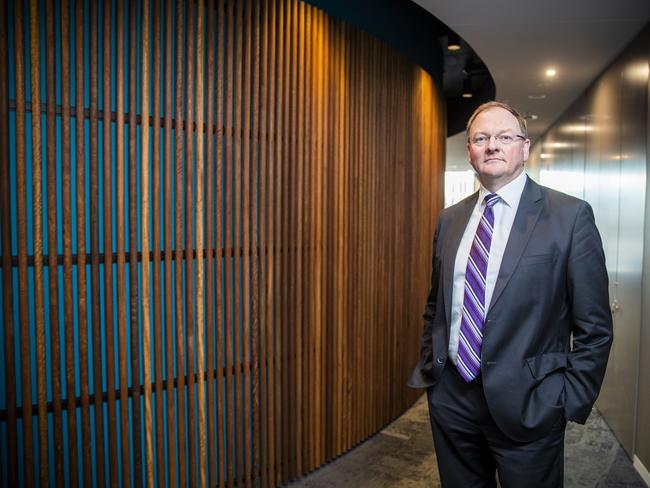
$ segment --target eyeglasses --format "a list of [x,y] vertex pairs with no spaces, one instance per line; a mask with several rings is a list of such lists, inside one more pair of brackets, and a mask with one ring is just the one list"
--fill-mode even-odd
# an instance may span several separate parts
[[484,146],[489,143],[490,139],[494,137],[496,141],[503,145],[508,145],[514,142],[519,139],[525,140],[525,137],[521,135],[504,134],[494,135],[479,134],[470,139],[470,143],[475,146],[480,147]]

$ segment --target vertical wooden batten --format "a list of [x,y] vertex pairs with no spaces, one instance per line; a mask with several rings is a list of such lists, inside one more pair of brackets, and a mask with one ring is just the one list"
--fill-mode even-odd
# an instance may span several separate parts
[[[55,482],[57,487],[63,486],[64,482],[63,431],[61,397],[61,346],[59,330],[59,276],[58,263],[57,212],[56,204],[57,190],[56,177],[57,173],[56,156],[56,77],[55,51],[51,49],[46,52],[47,60],[46,76],[47,98],[47,113],[46,117],[47,129],[47,191],[48,265],[48,278],[50,290],[50,305],[49,310],[50,328],[50,344],[52,371],[52,405],[54,412],[54,458]],[[53,45],[55,41],[55,13],[52,8],[52,2],[49,2],[46,20],[46,41],[48,45]]]
[[30,326],[28,292],[29,292],[27,259],[28,253],[27,245],[26,144],[25,88],[24,19],[22,1],[15,6],[14,30],[15,34],[14,44],[15,48],[15,103],[16,191],[16,206],[18,257],[18,281],[20,333],[19,338],[20,344],[21,402],[24,414],[22,420],[24,459],[24,485],[30,487],[34,484],[34,452],[32,434],[32,418],[31,411],[32,397],[30,352],[32,348],[29,330]]
[[234,251],[232,241],[232,214],[233,198],[232,194],[233,170],[232,164],[233,156],[233,138],[234,134],[233,119],[233,110],[234,82],[233,78],[234,50],[234,32],[235,2],[227,1],[226,5],[225,14],[226,21],[222,27],[226,29],[225,56],[231,62],[224,62],[224,66],[228,66],[224,79],[224,121],[223,125],[224,135],[223,184],[222,188],[223,196],[223,249],[224,269],[222,289],[223,293],[225,366],[225,388],[226,396],[225,403],[226,433],[227,477],[228,487],[232,488],[240,471],[237,467],[241,464],[241,457],[236,451],[239,447],[236,438],[236,379],[238,375],[234,362],[233,337],[233,323],[234,319],[232,275],[233,271],[232,260],[234,256]]
[[102,338],[100,276],[99,223],[99,122],[99,53],[98,39],[99,33],[99,17],[97,4],[90,3],[89,19],[91,27],[90,36],[90,108],[89,112],[90,194],[90,227],[91,269],[91,309],[93,392],[93,407],[94,433],[96,446],[94,463],[96,467],[95,486],[105,486],[104,422],[103,398],[101,394],[103,390],[102,373],[107,367],[103,365],[102,356]]
[[194,145],[196,125],[195,116],[195,98],[197,94],[195,83],[197,54],[195,50],[195,3],[190,1],[186,3],[186,18],[185,89],[185,159],[184,163],[185,185],[184,191],[185,203],[184,227],[185,233],[185,319],[184,323],[186,347],[187,411],[188,473],[190,487],[196,486],[196,426],[195,403],[195,385],[196,381],[195,370],[196,333],[195,312],[196,301],[194,281],[195,255],[197,264],[200,259],[194,240],[195,224],[194,219],[195,199],[194,195],[195,153]]
[[47,487],[48,481],[48,444],[46,372],[44,297],[43,250],[43,208],[41,115],[40,42],[38,4],[37,0],[31,0],[30,5],[30,60],[32,113],[31,118],[32,202],[33,242],[33,282],[37,380],[38,424],[39,454],[40,462],[40,483]]
[[198,383],[197,388],[198,434],[198,472],[199,476],[198,485],[202,488],[206,487],[206,460],[207,454],[206,431],[205,397],[204,330],[205,325],[204,316],[204,218],[204,168],[205,164],[204,153],[205,128],[204,123],[204,23],[204,4],[202,0],[197,1],[197,27],[196,68],[196,195],[196,218],[195,222],[196,234],[196,358]]
[[183,41],[184,37],[183,2],[176,2],[175,29],[176,34],[175,65],[176,76],[175,81],[175,122],[174,126],[175,150],[174,212],[175,216],[175,263],[174,290],[176,351],[176,412],[178,460],[178,467],[177,484],[185,486],[187,478],[185,401],[185,380],[186,376],[184,343],[183,294],[183,257],[185,253],[183,243],[183,171],[184,167],[183,152],[183,67],[184,56]]
[[[150,142],[149,131],[150,127],[149,116],[150,111],[149,102],[150,41],[149,0],[143,0],[141,18],[142,27],[141,36],[141,76],[140,81],[142,86],[141,99],[141,125],[140,173],[141,237],[141,269],[142,357],[144,400],[145,479],[149,488],[153,488],[155,480],[154,475],[154,462],[152,400],[151,344],[151,283],[150,260],[150,232],[149,228],[150,214],[150,181],[149,146]],[[132,248],[136,242],[131,242]]]
[[205,167],[204,171],[205,185],[205,240],[206,244],[205,265],[205,295],[206,299],[205,316],[205,349],[206,363],[205,367],[207,374],[206,405],[207,409],[206,420],[208,486],[215,487],[218,471],[216,459],[217,454],[215,440],[218,432],[215,414],[215,385],[216,379],[212,373],[215,369],[215,308],[214,298],[215,278],[213,271],[216,245],[213,238],[214,220],[214,196],[213,192],[214,170],[214,151],[217,131],[213,129],[215,121],[214,115],[215,83],[215,70],[209,67],[215,66],[215,46],[217,26],[217,5],[208,6],[206,20],[207,74],[205,116]]
[[174,157],[172,152],[173,134],[173,77],[172,72],[173,52],[171,40],[174,32],[172,0],[165,0],[165,21],[164,94],[164,210],[164,322],[165,346],[166,428],[167,432],[166,441],[167,452],[166,467],[166,478],[169,484],[178,484],[177,475],[176,444],[176,422],[174,416],[175,409],[174,366],[174,307],[172,301],[174,288],[173,277],[173,262],[174,256],[172,244],[172,227],[174,202],[172,198]]
[[153,315],[154,361],[153,365],[155,390],[155,463],[156,478],[160,484],[165,478],[165,439],[164,430],[165,422],[163,414],[163,330],[165,323],[162,319],[163,312],[162,293],[163,282],[162,277],[163,267],[161,261],[161,229],[163,220],[161,216],[161,171],[162,167],[161,158],[166,158],[161,143],[161,101],[162,79],[162,37],[161,32],[163,0],[154,0],[153,5],[152,96],[152,136],[151,177],[152,219],[151,225],[152,239],[152,261]]
[[[82,446],[89,446],[91,442],[89,383],[88,313],[88,301],[86,267],[86,170],[85,126],[86,120],[84,113],[85,106],[84,39],[85,34],[83,29],[84,9],[84,0],[76,0],[74,17],[75,21],[75,44],[74,48],[75,70],[75,173],[76,186],[75,191],[76,214],[77,266],[77,322],[79,357],[79,377],[81,405]],[[82,452],[84,486],[90,486],[92,482],[92,451],[83,447]]]
[[[216,395],[217,399],[216,416],[219,421],[216,429],[218,457],[218,488],[223,488],[228,478],[229,470],[226,457],[228,444],[225,438],[230,428],[224,428],[225,409],[224,388],[226,381],[224,363],[224,303],[224,297],[222,281],[224,251],[215,253],[215,275],[218,279],[215,285],[215,296],[216,306],[214,326],[215,330]],[[219,250],[223,249],[223,208],[222,204],[223,194],[223,184],[224,126],[224,86],[225,57],[224,53],[225,41],[224,27],[226,16],[225,4],[224,0],[217,0],[217,51],[216,122],[215,133],[216,137],[215,184],[215,209],[214,213],[215,231],[215,249]]]
[[252,2],[248,1],[242,4],[243,16],[241,24],[244,30],[243,51],[243,84],[242,103],[243,119],[241,135],[242,139],[242,155],[241,194],[241,220],[242,234],[241,238],[242,260],[241,314],[242,320],[242,348],[243,404],[244,434],[243,438],[245,471],[243,483],[246,487],[250,488],[253,471],[251,412],[252,408],[251,401],[251,346],[250,339],[251,335],[250,278],[250,266],[253,255],[250,242],[251,216],[251,183],[250,179],[251,167],[251,157],[250,152],[252,135],[251,130],[251,114],[252,110],[251,83],[252,78],[251,73],[253,67],[251,63],[253,26],[252,21]]
[[119,364],[120,410],[121,466],[121,479],[131,481],[131,463],[129,435],[128,359],[126,311],[126,285],[125,266],[126,262],[125,245],[125,216],[124,212],[125,200],[125,123],[124,90],[124,49],[125,45],[124,0],[118,0],[117,6],[116,61],[116,129],[115,186],[117,281],[117,295],[118,309],[117,318],[119,350],[118,357]]
[[[11,195],[10,190],[9,128],[9,80],[8,63],[0,63],[0,196],[2,203],[0,214],[0,221],[2,236],[2,289],[3,309],[2,314],[3,322],[5,387],[7,430],[7,466],[15,466],[7,470],[7,481],[9,485],[14,486],[18,484],[18,460],[17,405],[15,352],[14,313],[13,301],[14,287],[12,280],[13,268],[11,263],[12,251]],[[8,29],[3,29],[0,33],[0,59],[9,59]],[[0,6],[0,25],[7,26],[7,3],[3,2]],[[55,432],[60,433],[60,407],[59,416],[55,418]],[[55,391],[55,408],[60,405],[60,391],[58,398]]]
[[130,356],[131,386],[132,390],[130,422],[133,440],[132,444],[133,466],[133,484],[137,487],[142,486],[142,425],[140,375],[141,370],[140,351],[140,299],[143,295],[139,285],[138,233],[138,167],[141,166],[138,151],[138,126],[137,122],[138,102],[138,23],[138,3],[130,1],[128,16],[129,20],[128,53],[128,212],[129,274],[129,294],[128,298],[129,308]]
[[102,38],[103,60],[102,93],[103,97],[102,130],[103,179],[104,183],[103,201],[104,277],[104,308],[106,367],[106,378],[108,425],[108,469],[109,473],[108,484],[116,483],[119,478],[118,474],[117,417],[115,369],[115,326],[114,322],[113,273],[113,227],[112,222],[114,206],[113,197],[113,156],[111,144],[106,143],[112,139],[111,101],[114,99],[111,86],[112,70],[111,62],[112,6],[112,0],[104,1]]

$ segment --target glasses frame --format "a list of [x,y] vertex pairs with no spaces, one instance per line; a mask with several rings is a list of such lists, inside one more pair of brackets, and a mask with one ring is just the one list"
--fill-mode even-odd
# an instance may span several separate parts
[[[478,136],[475,136],[467,140],[472,145],[476,147],[483,147],[489,144],[490,140],[494,138],[496,143],[497,142],[502,145],[507,146],[513,143],[520,138],[524,142],[527,138],[520,134],[510,135],[512,134],[498,134],[496,135],[480,134],[481,137],[487,137],[486,141],[482,143],[477,143],[474,139]],[[509,142],[504,142],[501,138],[505,136],[514,138]]]

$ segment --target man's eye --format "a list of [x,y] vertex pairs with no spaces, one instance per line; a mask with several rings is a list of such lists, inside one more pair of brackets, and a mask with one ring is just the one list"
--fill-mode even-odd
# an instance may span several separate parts
[[475,136],[474,142],[477,144],[483,144],[489,139],[485,136],[477,136],[476,138]]
[[499,139],[502,143],[507,144],[511,143],[513,141],[513,137],[510,135],[502,135],[498,137],[500,138]]

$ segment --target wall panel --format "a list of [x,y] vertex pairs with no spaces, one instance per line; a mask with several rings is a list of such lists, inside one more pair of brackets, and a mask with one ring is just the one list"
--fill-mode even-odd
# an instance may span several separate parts
[[[602,236],[608,269],[610,298],[614,321],[614,340],[604,383],[596,405],[629,455],[647,468],[650,464],[650,430],[648,422],[648,349],[648,294],[647,290],[648,214],[643,212],[647,208],[648,142],[648,77],[650,28],[646,27],[543,137],[535,145],[530,158],[530,172],[539,175],[541,182],[584,198],[592,205],[598,227]],[[572,166],[569,172],[561,148],[573,148]]]
[[413,357],[417,357],[435,216],[441,207],[445,112],[440,91],[429,74],[374,37],[297,0],[188,1],[61,1],[2,2],[0,38],[0,140],[2,263],[2,331],[0,395],[0,486],[102,486],[107,485],[278,486],[298,477],[353,447],[402,413],[420,394],[404,386]]

